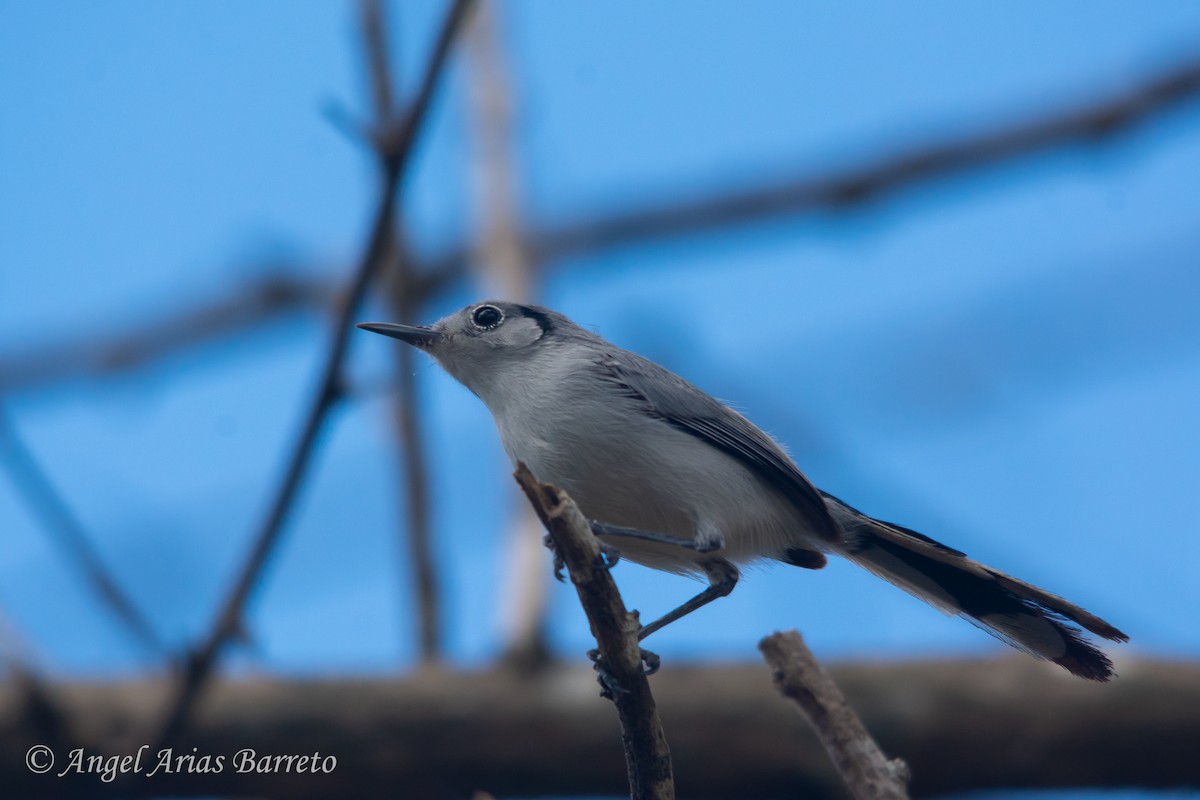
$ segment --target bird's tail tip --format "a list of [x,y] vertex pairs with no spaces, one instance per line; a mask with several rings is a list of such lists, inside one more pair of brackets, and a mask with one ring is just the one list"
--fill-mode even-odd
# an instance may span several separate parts
[[1062,598],[976,562],[964,554],[908,529],[864,517],[868,521],[849,532],[846,555],[853,561],[948,614],[959,615],[1016,648],[1057,664],[1072,674],[1092,681],[1107,682],[1116,676],[1110,657],[1083,636],[1081,628],[1105,639],[1118,642],[1129,641],[1127,635],[1109,623]]

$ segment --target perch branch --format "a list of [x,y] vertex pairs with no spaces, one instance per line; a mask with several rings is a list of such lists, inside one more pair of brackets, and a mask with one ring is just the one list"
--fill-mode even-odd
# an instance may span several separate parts
[[829,674],[818,663],[797,631],[774,633],[760,641],[759,648],[772,672],[776,686],[783,695],[795,701],[816,732],[835,767],[856,800],[907,800],[908,768],[901,759],[888,760],[849,705]]
[[619,688],[606,692],[616,705],[620,722],[631,796],[636,799],[669,800],[674,797],[674,781],[670,753],[642,662],[637,636],[640,625],[636,614],[627,611],[608,569],[603,565],[599,542],[592,533],[588,522],[566,494],[555,487],[538,482],[524,465],[520,464],[514,476],[548,531],[556,553],[565,563],[599,647],[600,662]]
[[346,354],[351,324],[367,288],[382,263],[391,230],[397,195],[417,137],[453,42],[472,0],[456,0],[443,24],[417,94],[405,115],[375,132],[381,178],[369,236],[334,321],[333,336],[325,356],[321,378],[283,478],[255,542],[207,637],[191,655],[158,741],[173,742],[186,727],[189,716],[226,644],[241,627],[243,610],[276,545],[305,474],[326,417],[341,394],[342,364]]

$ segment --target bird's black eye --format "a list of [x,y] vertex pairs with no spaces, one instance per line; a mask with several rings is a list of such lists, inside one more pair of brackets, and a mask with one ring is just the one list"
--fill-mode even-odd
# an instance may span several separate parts
[[497,327],[504,319],[504,314],[500,309],[492,305],[481,305],[472,312],[472,322],[477,327],[485,330]]

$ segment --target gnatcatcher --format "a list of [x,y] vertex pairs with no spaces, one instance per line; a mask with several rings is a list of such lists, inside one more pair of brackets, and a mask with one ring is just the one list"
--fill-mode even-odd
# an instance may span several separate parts
[[961,615],[1009,644],[1088,679],[1106,681],[1114,675],[1109,657],[1082,637],[1070,621],[1108,640],[1127,641],[1128,637],[1112,625],[1061,598],[974,561],[961,552],[907,528],[870,517],[813,486],[776,442],[739,414],[663,367],[614,345],[558,313],[538,306],[489,301],[472,305],[427,327],[365,322],[357,327],[397,338],[426,352],[489,407],[510,460],[525,463],[537,478],[568,491],[603,542],[632,561],[669,572],[703,574],[710,584],[703,592],[640,631],[641,638],[732,590],[740,576],[735,564],[771,559],[807,569],[823,568],[828,554],[843,556],[948,614]]

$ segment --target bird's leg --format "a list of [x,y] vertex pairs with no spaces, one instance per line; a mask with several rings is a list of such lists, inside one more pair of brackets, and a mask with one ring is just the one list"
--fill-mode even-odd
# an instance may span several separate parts
[[710,585],[697,595],[661,617],[641,627],[638,634],[639,642],[656,631],[719,598],[729,595],[738,582],[739,574],[735,566],[724,559],[711,559],[701,564],[708,578]]
[[[728,561],[718,558],[713,558],[700,562],[711,584],[706,589],[688,601],[659,618],[643,626],[638,635],[640,641],[658,630],[718,598],[728,595],[737,584],[739,575],[737,569]],[[685,539],[664,534],[591,521],[592,532],[599,536],[628,538],[674,546],[700,553],[710,553],[723,547],[723,539],[718,532],[701,530],[695,539]]]
[[702,553],[711,552],[722,547],[722,541],[718,538],[706,538],[697,540],[681,538],[655,532],[613,525],[592,521],[591,526],[593,533],[598,536],[621,537],[675,546]]
[[[639,641],[660,629],[720,597],[728,595],[738,583],[739,573],[733,564],[721,558],[709,558],[699,564],[708,577],[709,586],[697,595],[661,617],[641,627],[638,632]],[[717,534],[686,539],[654,532],[590,521],[592,531],[596,536],[621,537],[675,546],[701,553],[708,553],[723,547],[723,539]],[[607,696],[625,691],[607,670],[597,649],[588,653],[594,664],[603,692]],[[654,674],[661,667],[661,659],[656,653],[640,648],[640,656],[646,675]],[[609,566],[614,565],[619,557],[619,550],[602,543],[602,558],[611,560]]]

